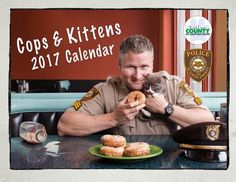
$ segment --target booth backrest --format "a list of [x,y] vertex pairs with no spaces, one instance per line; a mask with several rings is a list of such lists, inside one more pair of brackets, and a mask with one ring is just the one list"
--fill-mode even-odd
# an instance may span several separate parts
[[46,129],[48,135],[56,135],[58,134],[57,129],[57,125],[60,118],[63,113],[64,112],[25,112],[23,113],[18,113],[10,114],[10,123],[9,127],[10,137],[18,137],[19,135],[19,127],[21,123],[27,121],[31,121],[39,123],[44,125]]
[[10,106],[9,129],[10,137],[19,137],[19,127],[22,122],[27,121],[32,121],[40,123],[44,125],[46,129],[48,135],[53,135],[57,134],[57,125],[60,118],[64,111],[71,106],[72,106],[76,99],[79,99],[83,97],[85,93],[29,93],[12,93],[11,96]]
[[73,104],[77,99],[81,99],[84,95],[86,93],[12,93],[11,96],[11,102],[10,113],[29,112],[63,112],[68,108],[73,105]]
[[[38,122],[45,125],[48,134],[57,134],[57,124],[63,112],[68,108],[73,105],[75,101],[82,98],[85,93],[22,93],[11,93],[10,102],[9,132],[11,137],[15,137],[19,136],[18,129],[19,131],[19,126],[22,122],[27,121],[33,121]],[[202,99],[204,104],[214,113],[219,112],[221,108],[221,104],[227,102],[227,96],[225,92],[203,92],[197,93]]]
[[[68,107],[72,106],[76,99],[81,99],[84,95],[86,93],[12,93],[11,96],[11,102],[10,113],[29,112],[64,112]],[[227,96],[226,92],[200,92],[196,94],[202,98],[203,103],[213,112],[215,112],[220,111],[221,103],[226,103],[227,101]]]

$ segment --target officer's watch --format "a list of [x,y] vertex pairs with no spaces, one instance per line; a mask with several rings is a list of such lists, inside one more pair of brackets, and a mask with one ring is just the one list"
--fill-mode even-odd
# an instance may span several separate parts
[[168,118],[174,111],[173,104],[169,103],[165,108],[165,112],[164,116]]

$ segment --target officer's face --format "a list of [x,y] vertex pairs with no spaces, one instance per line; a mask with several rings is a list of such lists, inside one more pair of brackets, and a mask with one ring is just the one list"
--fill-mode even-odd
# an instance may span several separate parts
[[130,51],[126,54],[125,59],[123,63],[123,65],[121,65],[121,75],[126,83],[127,86],[132,90],[141,90],[145,81],[146,76],[151,73],[152,73],[153,69],[153,54],[150,52],[146,51],[142,53],[138,54],[136,54]]

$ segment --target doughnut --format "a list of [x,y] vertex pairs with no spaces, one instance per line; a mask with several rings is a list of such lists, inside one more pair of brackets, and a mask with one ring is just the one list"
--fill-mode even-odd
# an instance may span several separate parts
[[102,146],[100,149],[100,153],[104,155],[109,156],[119,157],[123,156],[124,151],[124,147],[114,147],[106,146]]
[[144,156],[149,155],[150,149],[149,144],[144,142],[136,142],[128,144],[126,148],[125,147],[124,155],[126,156],[133,157],[140,156]]
[[113,135],[105,134],[107,135],[103,135],[101,138],[101,142],[104,146],[117,147],[124,147],[126,145],[126,141],[125,137],[124,137],[120,135]]
[[140,104],[142,104],[146,102],[146,98],[144,94],[140,91],[134,91],[128,94],[128,103],[133,103],[131,102],[139,101]]

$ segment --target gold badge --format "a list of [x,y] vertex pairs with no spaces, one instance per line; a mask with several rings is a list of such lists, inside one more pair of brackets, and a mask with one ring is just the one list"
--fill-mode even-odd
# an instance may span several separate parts
[[97,95],[98,93],[99,95],[99,91],[94,87],[92,89],[87,92],[85,96],[80,100],[82,101],[86,101],[91,99]]
[[212,124],[207,126],[206,125],[206,129],[205,131],[207,138],[211,140],[212,141],[214,141],[218,139],[219,138],[219,134],[220,130],[219,131],[220,125],[216,125]]
[[187,83],[183,80],[182,82],[181,80],[179,87],[185,91],[187,92],[187,94],[193,97],[194,97],[194,101],[197,105],[201,105],[202,103],[202,102],[201,98],[197,96],[195,92],[191,89]]
[[202,49],[192,49],[190,50],[185,50],[185,57],[184,59],[185,63],[185,67],[187,72],[190,76],[193,79],[198,82],[202,81],[208,74],[211,68],[212,62],[212,52],[208,50]]
[[76,100],[73,106],[75,107],[73,108],[77,111],[82,105],[82,102],[80,100]]

